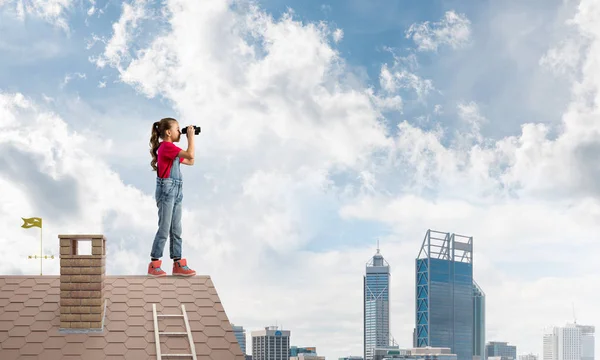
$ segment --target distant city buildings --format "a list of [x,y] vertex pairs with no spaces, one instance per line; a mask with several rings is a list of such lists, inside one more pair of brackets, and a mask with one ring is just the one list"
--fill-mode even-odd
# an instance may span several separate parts
[[416,260],[416,337],[417,347],[437,347],[450,348],[452,353],[457,355],[457,360],[473,360],[474,342],[474,293],[473,270],[473,238],[447,233],[428,230]]
[[394,359],[415,360],[456,360],[457,356],[451,353],[450,348],[438,348],[426,347],[407,349],[400,349],[397,347],[394,349],[388,348],[390,349],[375,349],[374,360],[390,360]]
[[337,359],[339,360],[364,360],[362,356],[349,356],[345,357],[341,357]]
[[526,355],[521,355],[517,358],[520,360],[538,360],[538,356],[533,354],[524,354]]
[[290,342],[290,330],[281,330],[276,326],[270,326],[262,330],[252,331],[251,335],[252,337],[252,356],[253,360],[289,360]]
[[390,315],[389,311],[390,307],[389,301],[390,277],[390,267],[381,254],[378,247],[377,252],[366,265],[366,273],[363,278],[363,306],[364,322],[363,326],[364,332],[363,342],[364,352],[364,360],[374,360],[374,349],[380,347],[385,347],[389,345],[390,341]]
[[244,326],[237,326],[233,324],[231,324],[235,336],[237,340],[244,355],[246,355],[246,333],[243,327]]
[[325,356],[320,356],[317,354],[316,347],[304,347],[290,346],[290,360],[325,360]]
[[301,353],[296,356],[292,356],[288,359],[291,360],[326,360],[324,356],[320,356],[316,354],[302,353]]
[[545,333],[543,339],[543,360],[594,360],[595,327],[575,324],[568,324],[564,327],[554,327]]
[[317,354],[316,349],[316,347],[303,347],[291,346],[290,349],[290,357],[299,356],[297,355],[304,354],[311,355],[315,355]]
[[517,360],[517,353],[516,346],[510,345],[506,342],[489,342],[486,346],[486,352],[488,360]]

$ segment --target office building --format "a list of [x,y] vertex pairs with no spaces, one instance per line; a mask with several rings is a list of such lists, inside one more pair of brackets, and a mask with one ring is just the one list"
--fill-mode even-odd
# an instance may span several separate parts
[[233,324],[231,324],[235,336],[237,340],[244,355],[246,355],[246,333],[243,327],[244,326],[237,326]]
[[485,294],[479,285],[473,280],[473,360],[486,360],[485,319]]
[[416,311],[417,347],[435,347],[450,348],[452,353],[457,355],[457,360],[473,360],[473,341],[474,331],[473,317],[474,313],[473,304],[473,238],[459,235],[428,230],[416,260]]
[[290,330],[281,330],[276,326],[268,326],[263,330],[251,331],[252,343],[252,356],[253,360],[289,360],[290,340]]
[[579,325],[575,325],[580,329],[581,339],[581,360],[595,360],[595,326]]
[[316,349],[316,347],[303,347],[291,346],[290,349],[290,357],[294,356],[298,356],[300,354],[317,354]]
[[587,325],[579,325],[580,324],[568,324],[564,327],[555,327],[545,333],[543,343],[543,360],[594,360],[595,356],[595,327]]
[[510,345],[506,342],[489,342],[486,346],[486,350],[487,358],[493,360],[517,360],[517,353],[516,346]]
[[363,278],[363,302],[364,320],[364,360],[373,360],[375,347],[385,347],[389,345],[390,341],[390,315],[389,310],[390,290],[390,267],[381,254],[378,247],[377,252],[366,265],[366,273]]

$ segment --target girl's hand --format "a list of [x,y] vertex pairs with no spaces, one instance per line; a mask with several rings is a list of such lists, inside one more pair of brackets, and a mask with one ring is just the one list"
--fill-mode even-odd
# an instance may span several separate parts
[[195,133],[195,130],[193,125],[191,125],[187,127],[186,134],[189,142],[189,139],[194,137]]

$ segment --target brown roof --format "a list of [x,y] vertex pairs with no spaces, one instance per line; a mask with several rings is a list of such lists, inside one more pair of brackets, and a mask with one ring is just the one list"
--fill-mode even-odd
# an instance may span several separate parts
[[[0,360],[21,359],[88,359],[156,359],[156,350],[152,304],[156,303],[157,314],[181,314],[181,303],[185,306],[198,360],[245,360],[214,286],[209,276],[150,278],[146,276],[106,276],[104,292],[107,301],[103,332],[67,333],[60,331],[60,276],[0,276]],[[161,353],[191,353],[187,336],[170,336],[160,335]],[[185,332],[183,317],[163,317],[158,319],[159,331],[176,332]]]

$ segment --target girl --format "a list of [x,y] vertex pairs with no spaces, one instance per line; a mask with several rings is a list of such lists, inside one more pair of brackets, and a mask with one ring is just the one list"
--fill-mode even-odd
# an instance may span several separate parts
[[[151,164],[153,171],[157,171],[155,197],[158,209],[158,229],[151,249],[151,261],[148,267],[148,276],[158,277],[167,276],[166,272],[161,269],[163,251],[167,236],[170,236],[170,257],[174,260],[172,275],[179,276],[193,276],[197,273],[188,267],[186,259],[181,259],[182,243],[181,233],[182,203],[183,196],[182,189],[182,177],[179,164],[194,165],[194,129],[192,125],[187,128],[188,149],[184,151],[172,143],[179,142],[181,134],[177,120],[170,118],[164,118],[153,124],[150,142],[152,159]],[[164,140],[159,143],[159,138]]]

